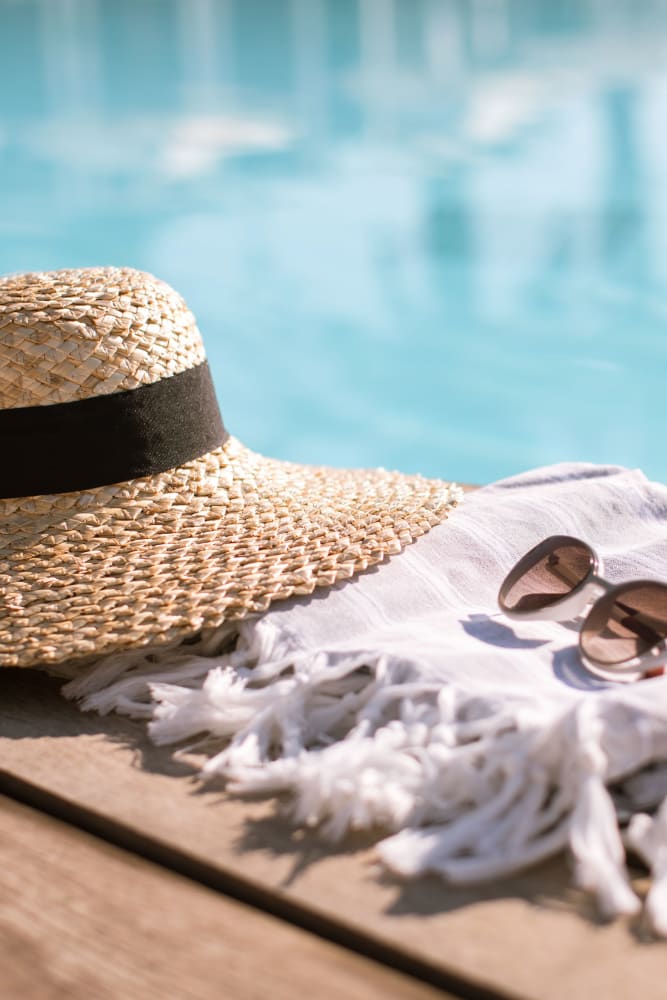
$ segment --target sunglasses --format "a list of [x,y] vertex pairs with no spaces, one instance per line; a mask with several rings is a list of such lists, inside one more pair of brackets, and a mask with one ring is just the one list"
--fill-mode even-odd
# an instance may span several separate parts
[[667,585],[655,581],[639,580],[613,585],[602,577],[602,563],[595,551],[585,542],[568,536],[551,536],[523,556],[506,577],[499,591],[498,602],[502,611],[511,619],[561,621],[578,618],[585,613],[579,633],[579,649],[583,663],[592,673],[605,679],[634,680],[662,674],[667,658]]

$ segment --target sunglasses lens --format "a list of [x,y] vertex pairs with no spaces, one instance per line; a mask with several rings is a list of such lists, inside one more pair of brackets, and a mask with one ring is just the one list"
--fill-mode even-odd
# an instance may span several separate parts
[[588,658],[602,665],[617,665],[647,652],[667,637],[667,586],[660,584],[637,582],[630,583],[599,600],[592,608],[583,625],[580,640],[581,649]]
[[556,603],[569,594],[586,579],[595,564],[595,557],[589,546],[578,540],[560,536],[541,543],[527,554],[507,577],[500,591],[499,598],[500,607],[505,610],[518,613],[540,610]]

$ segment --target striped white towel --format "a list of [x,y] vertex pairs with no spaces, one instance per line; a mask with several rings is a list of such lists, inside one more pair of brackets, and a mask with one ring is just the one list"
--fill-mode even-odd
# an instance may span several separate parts
[[579,663],[575,623],[511,622],[497,610],[496,595],[503,577],[518,558],[548,534],[570,534],[588,541],[603,558],[607,577],[613,581],[639,577],[667,580],[667,487],[651,483],[638,470],[565,463],[507,479],[475,492],[442,524],[382,566],[323,593],[279,603],[263,615],[207,633],[197,642],[154,654],[128,653],[101,660],[67,686],[67,695],[81,699],[83,708],[148,717],[155,742],[174,743],[206,733],[219,741],[201,776],[224,775],[232,793],[290,793],[294,823],[319,826],[324,836],[339,838],[352,828],[385,828],[378,852],[388,867],[406,877],[433,872],[457,884],[501,877],[568,847],[575,854],[578,883],[595,893],[604,914],[633,913],[640,907],[626,873],[623,838],[653,866],[653,886],[646,905],[655,930],[667,934],[667,806],[650,815],[667,793],[667,677],[616,685],[594,679]]

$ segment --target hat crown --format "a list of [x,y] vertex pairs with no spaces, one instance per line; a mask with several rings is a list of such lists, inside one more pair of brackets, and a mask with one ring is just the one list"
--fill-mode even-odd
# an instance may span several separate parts
[[0,279],[0,409],[64,403],[127,390],[150,384],[196,366],[205,360],[205,350],[194,318],[181,297],[170,286],[148,274],[129,268],[108,267],[19,274]]

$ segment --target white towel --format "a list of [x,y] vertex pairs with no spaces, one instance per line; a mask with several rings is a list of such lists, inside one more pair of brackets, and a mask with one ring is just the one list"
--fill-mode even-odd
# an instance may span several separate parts
[[576,623],[511,622],[499,612],[496,601],[499,585],[517,558],[550,534],[570,534],[588,541],[603,558],[606,576],[614,582],[637,577],[667,580],[667,487],[649,482],[639,470],[563,463],[507,479],[473,492],[448,520],[383,565],[333,589],[276,604],[266,614],[204,634],[199,641],[148,655],[142,651],[106,657],[66,686],[66,695],[80,699],[83,708],[150,718],[150,733],[157,743],[174,743],[207,734],[208,759],[201,778],[224,775],[231,793],[290,793],[293,822],[319,827],[323,836],[338,839],[357,827],[385,830],[377,848],[387,867],[405,878],[431,872],[458,884],[502,877],[568,847],[575,854],[577,883],[594,893],[605,916],[636,912],[640,905],[625,869],[624,838],[653,870],[653,885],[646,906],[656,932],[667,934],[667,805],[650,817],[667,793],[667,677],[620,684],[595,680],[578,661]]

